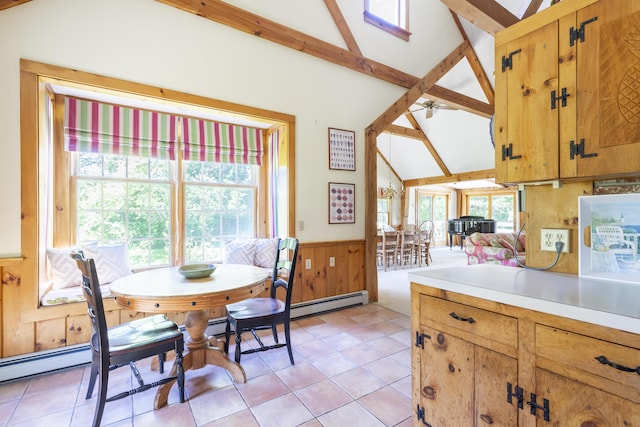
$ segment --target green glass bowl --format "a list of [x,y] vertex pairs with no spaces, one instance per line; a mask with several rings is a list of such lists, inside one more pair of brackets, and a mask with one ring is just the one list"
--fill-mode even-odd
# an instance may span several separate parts
[[215,270],[216,266],[212,264],[188,264],[182,266],[178,268],[178,272],[186,278],[190,279],[194,279],[203,278],[210,276]]

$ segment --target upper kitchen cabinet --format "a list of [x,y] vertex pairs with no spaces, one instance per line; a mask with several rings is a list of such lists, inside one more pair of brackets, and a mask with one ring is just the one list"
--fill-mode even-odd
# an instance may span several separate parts
[[495,105],[494,133],[496,152],[496,182],[521,183],[566,179],[599,179],[640,173],[640,42],[640,2],[624,0],[574,0],[560,3],[496,34]]

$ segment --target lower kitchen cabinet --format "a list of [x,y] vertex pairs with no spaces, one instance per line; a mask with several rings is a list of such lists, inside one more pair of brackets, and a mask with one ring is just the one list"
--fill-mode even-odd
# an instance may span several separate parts
[[583,427],[636,426],[640,425],[640,406],[636,403],[622,398],[555,373],[540,369],[536,369],[536,375],[537,389],[539,393],[536,400],[541,401],[553,402],[553,411],[549,410],[552,424],[539,417],[536,426],[574,426]]
[[435,427],[450,426],[575,426],[579,427],[640,426],[640,337],[635,334],[456,293],[412,283],[412,327],[416,336],[412,352],[413,374],[414,425]]

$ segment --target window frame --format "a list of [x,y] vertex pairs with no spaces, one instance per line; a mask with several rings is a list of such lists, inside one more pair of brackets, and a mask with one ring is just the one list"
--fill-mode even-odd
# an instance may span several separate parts
[[[88,86],[108,94],[112,91],[126,92],[136,99],[154,99],[161,103],[180,102],[219,113],[224,111],[239,117],[262,121],[270,125],[268,134],[278,132],[278,154],[280,169],[278,173],[280,210],[288,212],[278,222],[280,234],[286,234],[295,237],[295,122],[295,116],[176,91],[78,70],[20,58],[20,144],[21,210],[22,214],[20,267],[22,284],[19,296],[24,317],[34,322],[55,319],[61,316],[78,315],[86,311],[86,305],[77,303],[45,307],[40,305],[41,283],[45,282],[45,250],[47,246],[67,247],[71,244],[68,217],[70,209],[69,203],[56,207],[46,214],[38,209],[43,200],[54,195],[47,195],[45,183],[49,180],[61,180],[42,165],[50,153],[42,151],[42,141],[53,126],[39,119],[46,116],[47,95],[53,95],[48,83],[62,83],[73,87]],[[45,214],[51,216],[53,224],[65,231],[51,242],[45,242]],[[269,197],[269,188],[261,176],[261,187],[258,193],[258,198]],[[269,235],[267,224],[261,223],[256,227],[260,237]],[[69,187],[57,185],[59,193],[68,195]],[[62,141],[62,135],[56,135],[56,140]]]
[[391,22],[371,12],[370,0],[365,0],[363,13],[364,21],[408,42],[412,33],[409,30],[409,0],[397,0],[399,13],[398,19],[398,23]]
[[[415,210],[415,214],[416,222],[418,226],[421,224],[420,213],[420,197],[431,198],[431,220],[434,225],[433,236],[434,240],[434,244],[446,243],[447,235],[447,220],[449,217],[450,194],[442,191],[432,191],[418,188],[416,189]],[[444,219],[435,219],[436,215],[436,209],[437,207],[435,201],[438,198],[444,198],[444,204],[445,210],[444,215]]]
[[[51,223],[51,235],[54,242],[61,240],[69,242],[68,246],[75,246],[80,243],[77,236],[78,224],[76,199],[78,181],[86,180],[121,183],[140,182],[155,182],[126,177],[120,178],[78,176],[77,153],[66,151],[64,145],[64,138],[60,138],[64,131],[64,95],[55,95],[53,106],[53,157],[57,160],[53,161],[53,175],[58,178],[52,183],[53,205],[59,207],[68,203],[68,217],[64,220],[69,225],[63,228]],[[168,160],[169,164],[168,182],[170,189],[169,209],[170,213],[170,223],[168,231],[169,249],[169,258],[166,264],[141,265],[136,267],[142,269],[178,265],[189,262],[186,245],[186,223],[185,192],[188,185],[210,185],[206,183],[187,181],[184,176],[184,166],[181,149],[184,139],[179,137],[177,141],[176,160]],[[251,185],[219,184],[220,188],[251,187],[253,195],[253,225],[254,235],[248,237],[267,236],[258,229],[258,224],[269,224],[270,220],[266,215],[268,198],[258,198],[261,181],[268,176],[268,163],[263,160],[262,166],[258,166]],[[263,157],[267,156],[267,132],[262,130],[265,149]],[[219,258],[207,259],[208,262],[222,262],[222,252]],[[49,141],[43,141],[45,145]],[[108,244],[112,242],[102,242]]]
[[[503,190],[490,190],[484,189],[470,190],[466,190],[462,192],[464,204],[462,211],[464,215],[469,215],[469,197],[488,197],[488,208],[487,218],[492,218],[493,212],[492,208],[493,202],[493,197],[497,197],[509,195],[513,195],[513,232],[517,231],[519,220],[517,207],[518,205],[518,199],[519,195],[517,190],[512,188],[508,188]],[[497,227],[496,223],[496,232],[499,232]]]

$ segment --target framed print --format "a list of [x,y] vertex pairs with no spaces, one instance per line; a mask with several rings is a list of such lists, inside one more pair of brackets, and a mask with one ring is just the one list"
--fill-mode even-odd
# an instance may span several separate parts
[[579,276],[608,280],[620,281],[640,284],[640,194],[622,194],[618,195],[584,196],[579,198]]
[[329,224],[334,224],[355,223],[355,184],[339,183],[331,183],[330,181],[328,190],[329,198]]
[[332,128],[329,128],[329,165],[330,169],[355,171],[355,132],[351,131]]

